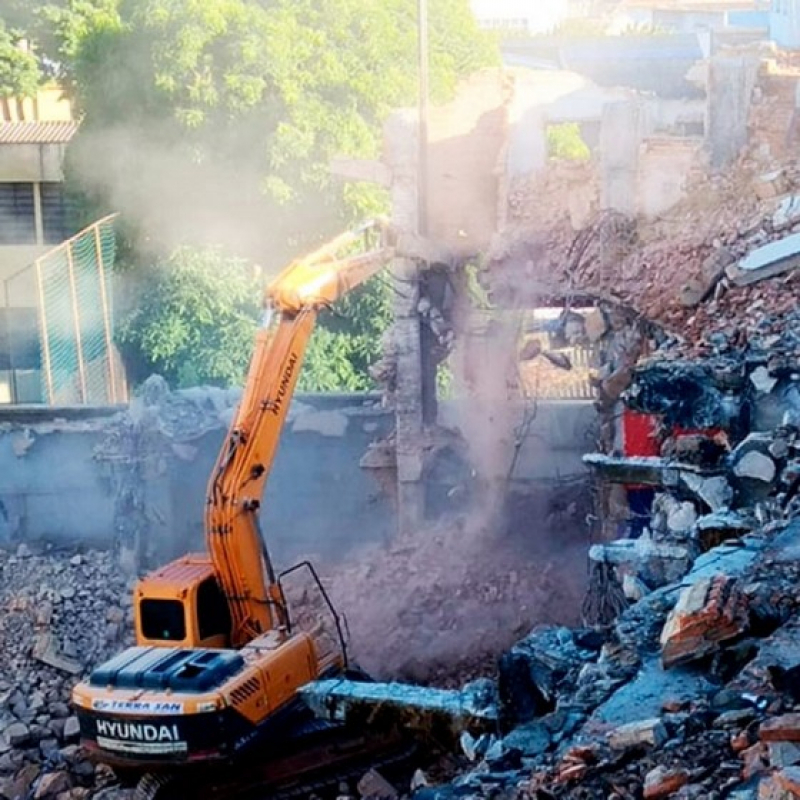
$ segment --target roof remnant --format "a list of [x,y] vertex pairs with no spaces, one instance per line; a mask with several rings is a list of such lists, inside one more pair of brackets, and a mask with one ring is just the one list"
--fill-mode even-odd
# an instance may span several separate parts
[[55,121],[51,122],[0,122],[0,145],[9,144],[67,144],[72,138],[80,125],[77,121]]

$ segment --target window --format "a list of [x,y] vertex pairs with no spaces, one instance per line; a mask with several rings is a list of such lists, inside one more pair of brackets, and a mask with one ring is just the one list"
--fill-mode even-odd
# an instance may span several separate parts
[[70,211],[65,196],[63,184],[58,183],[42,183],[40,186],[44,244],[58,244],[68,238],[73,232],[70,226]]
[[0,245],[29,245],[36,244],[35,210],[34,203],[34,188],[32,183],[0,183]]
[[175,641],[183,641],[186,637],[186,628],[183,604],[177,600],[143,599],[140,605],[140,617],[143,637],[150,640]]
[[197,601],[197,611],[200,641],[211,637],[220,635],[229,636],[231,625],[230,615],[228,605],[215,579],[211,577],[203,581],[198,588]]

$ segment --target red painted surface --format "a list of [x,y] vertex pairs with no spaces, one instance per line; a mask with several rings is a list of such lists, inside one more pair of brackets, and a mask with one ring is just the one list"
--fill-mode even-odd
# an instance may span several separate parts
[[660,455],[661,444],[657,437],[659,422],[659,416],[641,413],[625,408],[622,415],[623,453],[626,457],[641,456],[656,456]]

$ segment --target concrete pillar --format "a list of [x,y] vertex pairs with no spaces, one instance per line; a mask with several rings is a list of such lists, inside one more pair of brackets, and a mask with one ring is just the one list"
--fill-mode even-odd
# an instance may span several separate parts
[[[419,528],[424,516],[423,457],[423,433],[421,324],[418,312],[419,292],[419,265],[414,259],[398,258],[392,267],[397,281],[394,308],[395,315],[394,334],[397,364],[397,386],[395,398],[398,499],[398,528],[401,535]],[[411,112],[395,114],[386,127],[387,147],[393,178],[391,191],[393,211],[392,221],[398,230],[416,233],[419,227],[417,167],[418,153],[418,125],[416,115]]]
[[644,133],[644,122],[642,109],[639,104],[631,102],[608,103],[603,110],[600,138],[602,184],[601,204],[604,209],[610,209],[633,216],[637,208],[637,182],[639,162],[639,153]]
[[747,60],[742,57],[730,57],[716,56],[710,61],[707,94],[706,142],[710,157],[710,162],[712,170],[720,170],[736,158],[747,142],[747,127],[752,87],[751,69]]

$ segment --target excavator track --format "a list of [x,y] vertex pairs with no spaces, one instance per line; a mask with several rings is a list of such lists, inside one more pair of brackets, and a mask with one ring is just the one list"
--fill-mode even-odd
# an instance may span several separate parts
[[232,764],[227,767],[199,773],[147,773],[140,779],[134,794],[134,800],[189,800],[193,798],[207,800],[296,800],[313,794],[320,795],[331,789],[335,791],[341,782],[358,779],[371,768],[384,769],[399,766],[410,759],[417,747],[399,734],[356,733],[340,729],[331,729],[317,742],[293,753],[262,763]]

